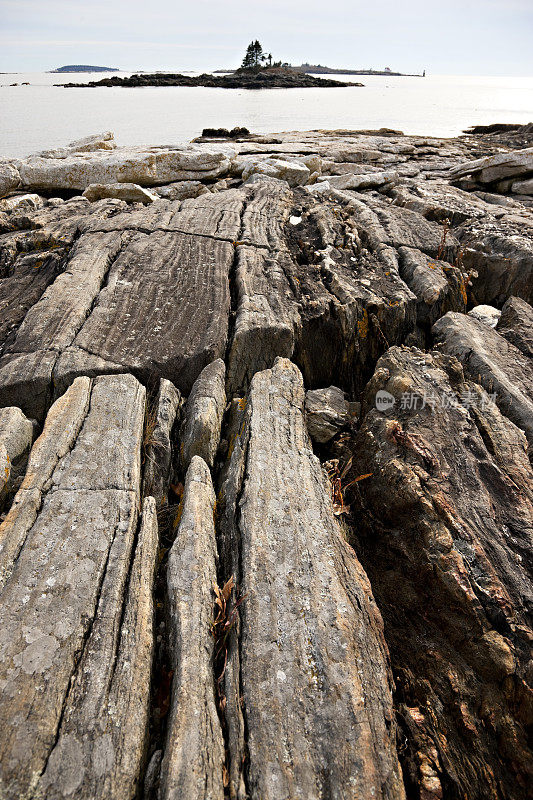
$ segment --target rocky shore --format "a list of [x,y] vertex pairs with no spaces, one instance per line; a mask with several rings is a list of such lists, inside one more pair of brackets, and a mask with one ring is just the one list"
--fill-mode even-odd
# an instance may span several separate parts
[[193,76],[189,75],[164,73],[138,74],[127,77],[114,76],[82,84],[76,83],[60,84],[66,88],[101,87],[124,87],[129,88],[147,86],[183,86],[196,87],[262,89],[269,88],[328,88],[354,86],[362,87],[363,83],[347,82],[325,78],[321,78],[291,69],[271,67],[262,69],[258,71],[250,70],[237,70],[229,74],[220,75],[209,73]]
[[260,136],[236,131],[228,138],[154,147],[117,147],[110,132],[25,158],[0,164],[0,798],[194,800],[404,800],[526,800],[533,770],[527,734],[532,719],[533,349],[533,152],[477,133],[449,140],[384,131],[312,131]]

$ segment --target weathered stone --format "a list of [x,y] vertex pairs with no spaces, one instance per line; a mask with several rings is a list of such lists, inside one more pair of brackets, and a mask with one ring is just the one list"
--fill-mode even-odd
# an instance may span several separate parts
[[[230,794],[235,797],[239,791],[265,799],[300,798],[310,800],[328,795],[349,798],[403,798],[404,792],[396,754],[390,676],[379,614],[366,578],[352,550],[347,546],[333,515],[325,479],[317,459],[313,456],[305,427],[303,381],[294,364],[279,358],[272,369],[255,374],[247,400],[241,431],[233,446],[231,462],[222,491],[222,525],[226,575],[232,573],[244,596],[239,634],[231,643],[225,678],[230,762]],[[246,730],[246,751],[242,750]]]
[[91,184],[84,190],[83,194],[91,203],[105,198],[113,198],[129,202],[139,202],[144,204],[148,204],[157,200],[158,196],[152,192],[134,183],[111,183],[107,184]]
[[501,312],[500,310],[488,305],[478,305],[469,311],[468,315],[493,328],[497,327]]
[[[235,152],[230,146],[173,145],[166,147],[124,147],[110,151],[99,149],[89,152],[71,152],[55,157],[32,156],[16,163],[23,187],[36,190],[73,189],[85,190],[90,184],[134,183],[143,186],[155,186],[179,180],[204,179],[214,178],[228,171]],[[10,179],[6,186],[13,188],[16,170],[11,168]]]
[[[524,434],[501,414],[478,384],[465,382],[459,363],[448,356],[392,347],[381,359],[363,398],[365,414],[353,450],[353,470],[348,479],[366,474],[351,497],[354,541],[369,576],[384,622],[397,686],[398,710],[405,738],[404,769],[410,785],[419,787],[421,797],[499,798],[525,800],[533,762],[526,738],[529,698],[530,614],[533,600],[530,577],[533,522],[533,475],[526,453]],[[377,391],[387,391],[395,402],[385,413],[374,409]],[[416,400],[403,404],[405,393]],[[486,335],[494,332],[477,322]]]
[[506,178],[513,177],[533,172],[533,147],[509,152],[502,152],[452,168],[449,173],[450,177],[457,178],[466,175],[474,175],[481,183],[486,184]]
[[353,416],[350,412],[350,405],[346,399],[344,392],[337,387],[332,386],[325,389],[310,390],[306,393],[305,404],[305,413],[308,432],[313,440],[321,444],[328,442],[345,426],[352,420]]
[[37,209],[42,207],[46,201],[37,194],[20,194],[0,200],[0,211],[4,212],[21,211],[27,209]]
[[153,408],[148,409],[145,427],[144,450],[143,496],[154,496],[157,508],[166,505],[172,460],[173,446],[171,434],[182,405],[182,400],[179,392],[170,381],[161,378],[158,392]]
[[253,175],[258,173],[271,177],[287,181],[290,186],[298,186],[306,184],[310,175],[310,169],[303,164],[293,161],[271,158],[273,159],[250,160],[245,162],[242,174],[243,181],[245,181]]
[[213,638],[210,632],[213,609],[213,586],[217,581],[216,561],[217,553],[214,520],[215,496],[208,467],[199,456],[193,456],[186,477],[181,517],[176,537],[170,553],[167,567],[168,611],[170,634],[171,665],[173,672],[172,697],[166,744],[161,767],[160,800],[177,800],[183,798],[194,800],[224,800],[223,768],[225,760],[224,741],[215,703],[213,668]]
[[190,180],[188,181],[180,181],[163,186],[157,187],[156,192],[160,197],[174,201],[195,198],[210,191],[204,184],[199,181]]
[[11,191],[17,188],[20,184],[20,176],[18,171],[13,165],[6,161],[0,161],[0,198],[5,196]]
[[36,155],[46,158],[61,158],[77,152],[91,152],[99,150],[112,150],[116,148],[116,144],[113,133],[108,131],[100,134],[93,134],[72,142],[64,148],[60,148],[42,151]]
[[466,279],[462,274],[459,268],[448,263],[432,258],[417,250],[405,247],[399,247],[399,272],[401,277],[417,298],[417,321],[419,325],[424,326],[431,325],[441,316],[449,310],[464,311],[466,307],[467,294],[465,285]]
[[533,177],[523,181],[516,181],[512,183],[511,187],[511,191],[516,194],[521,195],[533,195]]
[[[108,567],[104,580],[96,619],[78,667],[79,679],[69,694],[55,745],[49,757],[37,791],[51,800],[63,800],[70,797],[91,800],[110,798],[118,800],[135,796],[138,790],[144,760],[149,712],[149,691],[153,646],[153,583],[158,544],[157,520],[154,498],[148,497],[144,501],[136,548],[126,584],[123,574],[112,573],[112,562]],[[110,586],[113,577],[121,582]],[[120,622],[118,636],[116,628]]]
[[352,174],[328,176],[327,181],[330,186],[339,189],[351,189],[357,191],[364,191],[370,189],[388,189],[398,183],[399,179],[398,173],[393,171],[376,171],[366,174]]
[[533,357],[533,308],[520,298],[514,297],[510,297],[503,306],[497,327],[497,331],[520,350],[526,356]]
[[33,438],[33,423],[27,419],[19,408],[15,407],[0,408],[0,510],[1,512],[6,494],[12,486],[15,473],[20,471],[30,450]]
[[180,457],[182,470],[186,473],[193,456],[198,455],[212,468],[219,444],[222,419],[226,403],[225,384],[225,365],[223,359],[217,359],[203,369],[193,386],[186,404],[183,425],[181,433]]
[[32,450],[25,478],[0,531],[2,694],[0,709],[4,732],[1,742],[0,793],[8,800],[35,793],[53,797],[132,797],[140,774],[148,708],[151,655],[151,589],[157,539],[152,505],[135,546],[140,492],[141,452],[145,391],[132,375],[78,379],[50,410],[44,429]]
[[509,216],[498,220],[490,219],[481,225],[478,221],[467,221],[453,232],[460,242],[463,269],[472,274],[472,293],[475,304],[486,304],[500,306],[511,295],[519,296],[528,302],[533,301],[533,230],[526,224],[531,220],[517,219]]
[[457,358],[463,364],[465,371],[471,379],[479,381],[488,393],[494,393],[499,410],[504,414],[526,433],[530,446],[533,442],[533,366],[528,358],[496,331],[479,321],[467,315],[450,312],[435,323],[433,333],[435,340],[442,351]]

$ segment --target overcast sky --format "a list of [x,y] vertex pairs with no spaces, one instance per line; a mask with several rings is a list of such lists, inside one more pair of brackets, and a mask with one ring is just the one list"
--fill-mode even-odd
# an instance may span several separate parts
[[276,57],[296,64],[306,61],[337,67],[382,68],[404,71],[427,71],[436,74],[507,75],[533,76],[533,0],[341,0],[187,0],[0,0],[0,71],[41,71],[72,63],[112,66],[127,70],[148,69],[195,70],[238,66],[248,42],[256,38]]

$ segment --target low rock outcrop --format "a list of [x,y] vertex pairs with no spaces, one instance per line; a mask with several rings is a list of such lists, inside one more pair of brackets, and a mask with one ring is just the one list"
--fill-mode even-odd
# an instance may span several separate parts
[[533,213],[526,195],[501,195],[506,185],[528,181],[528,172],[501,178],[501,171],[525,164],[499,136],[515,136],[515,129],[445,140],[384,130],[288,132],[264,136],[233,130],[230,140],[161,147],[120,148],[104,133],[0,168],[0,340],[0,797],[4,800],[72,800],[76,798],[238,800],[404,800],[525,800],[533,773],[533,756],[526,737],[531,721],[533,475],[530,460],[533,425],[532,322]]

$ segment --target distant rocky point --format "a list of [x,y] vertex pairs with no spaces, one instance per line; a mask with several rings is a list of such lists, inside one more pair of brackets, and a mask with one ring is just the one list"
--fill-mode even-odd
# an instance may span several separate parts
[[363,84],[346,82],[320,78],[288,68],[280,67],[272,67],[259,70],[240,69],[231,74],[217,75],[213,74],[189,75],[164,73],[148,74],[137,74],[126,77],[114,76],[85,84],[68,83],[62,85],[68,88],[94,86],[104,86],[113,87],[118,86],[129,87],[154,86],[176,86],[259,89],[268,88],[322,88],[356,86],[363,86]]
[[[287,67],[296,72],[309,74],[366,75],[391,76],[412,77],[425,77],[425,70],[421,73],[409,74],[393,71],[387,67],[382,70],[375,70],[371,68],[358,70],[342,68],[333,68],[318,64],[310,64],[306,62],[300,65]],[[229,74],[233,74],[237,70],[216,70],[215,74],[222,73]]]
[[74,73],[107,72],[115,72],[119,70],[116,68],[104,67],[100,66],[82,65],[66,65],[50,71],[52,73]]

